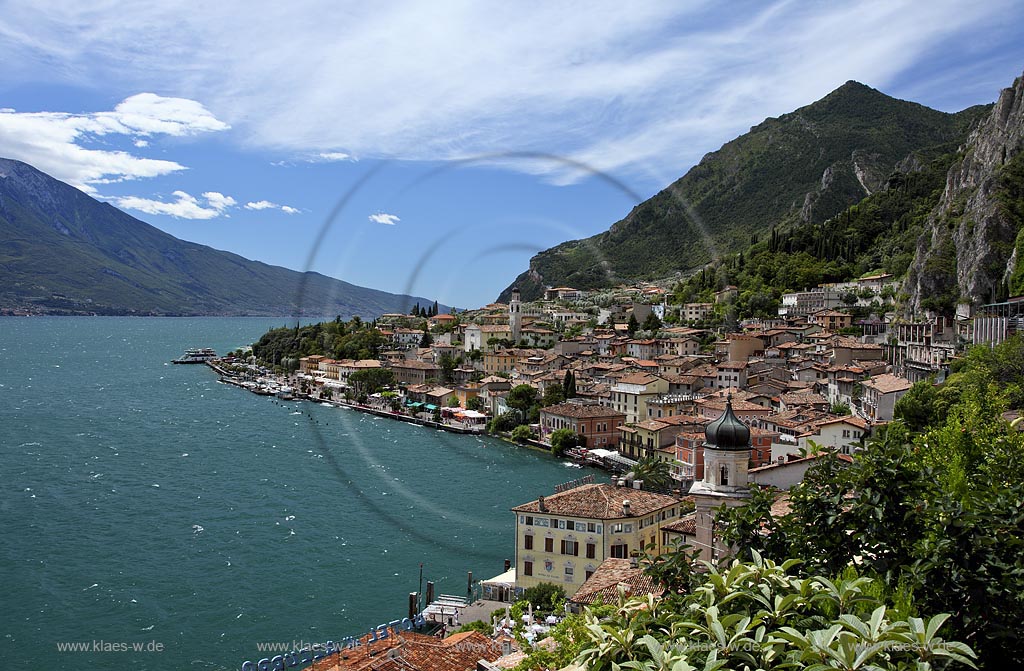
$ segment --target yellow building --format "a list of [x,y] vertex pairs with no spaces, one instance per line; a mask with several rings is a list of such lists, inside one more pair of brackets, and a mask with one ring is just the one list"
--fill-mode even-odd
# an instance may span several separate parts
[[661,527],[679,519],[682,511],[681,502],[674,497],[610,484],[586,484],[512,508],[516,516],[516,590],[520,591],[541,583],[552,583],[561,586],[568,595],[573,595],[607,557],[628,558],[633,551],[663,552]]
[[669,384],[666,379],[646,373],[635,373],[618,379],[611,387],[610,404],[612,408],[626,415],[626,424],[634,424],[648,419],[647,401],[669,392]]
[[515,367],[517,359],[517,353],[512,350],[499,350],[497,351],[484,351],[482,362],[484,372],[490,375],[501,372],[510,372]]

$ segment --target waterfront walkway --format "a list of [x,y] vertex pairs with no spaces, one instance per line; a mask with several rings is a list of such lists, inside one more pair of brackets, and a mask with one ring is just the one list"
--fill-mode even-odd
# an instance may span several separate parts
[[[440,422],[434,422],[428,413],[420,413],[416,415],[397,413],[383,407],[374,406],[324,398],[317,398],[303,393],[293,393],[292,400],[304,400],[353,410],[459,434],[483,434],[486,430],[486,424],[460,422],[450,419],[444,419]],[[207,361],[207,365],[219,374],[221,382],[235,386],[260,395],[273,395],[273,393],[254,388],[245,380],[239,378],[223,368],[215,361]],[[280,383],[280,387],[292,387],[287,379]]]

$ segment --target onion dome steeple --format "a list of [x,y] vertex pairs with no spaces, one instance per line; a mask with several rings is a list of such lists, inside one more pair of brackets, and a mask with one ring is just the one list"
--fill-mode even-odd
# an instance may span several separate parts
[[750,429],[734,413],[731,402],[731,393],[727,397],[725,412],[717,419],[709,424],[705,429],[706,447],[722,450],[737,451],[745,451],[750,449]]

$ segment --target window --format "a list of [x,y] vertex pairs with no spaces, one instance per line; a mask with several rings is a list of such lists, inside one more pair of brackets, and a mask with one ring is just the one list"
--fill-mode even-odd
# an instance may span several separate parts
[[561,543],[561,554],[566,555],[578,556],[578,544],[576,541],[563,540]]
[[624,532],[627,533],[632,533],[633,531],[633,523],[629,523],[624,525]]
[[610,551],[611,557],[623,559],[628,558],[628,544],[619,544],[610,546]]
[[585,573],[585,580],[589,580],[592,575],[593,575],[594,571],[587,569]]
[[586,558],[590,559],[594,559],[596,556],[596,543],[586,543]]
[[524,539],[524,548],[527,550],[533,550],[533,534],[527,534]]
[[594,533],[596,531],[596,527],[597,527],[596,523],[587,523],[586,527],[586,531],[590,533]]
[[613,524],[610,528],[610,533],[622,533],[623,529],[623,524],[621,523]]
[[587,524],[580,522],[576,522],[574,526],[576,531],[583,532],[587,531]]
[[570,578],[574,575],[574,571],[573,567],[569,566],[565,567],[565,577]]
[[524,575],[529,576],[533,575],[533,561],[524,561]]
[[549,553],[553,552],[553,538],[545,538],[545,545],[544,550]]
[[532,526],[534,523],[533,517],[531,516],[526,516],[525,519],[525,525]]

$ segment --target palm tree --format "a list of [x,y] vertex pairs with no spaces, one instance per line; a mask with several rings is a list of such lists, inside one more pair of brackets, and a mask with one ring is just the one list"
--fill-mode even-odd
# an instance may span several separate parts
[[634,479],[643,481],[645,488],[654,489],[669,489],[673,481],[668,462],[661,460],[654,456],[648,456],[641,459],[633,469]]

